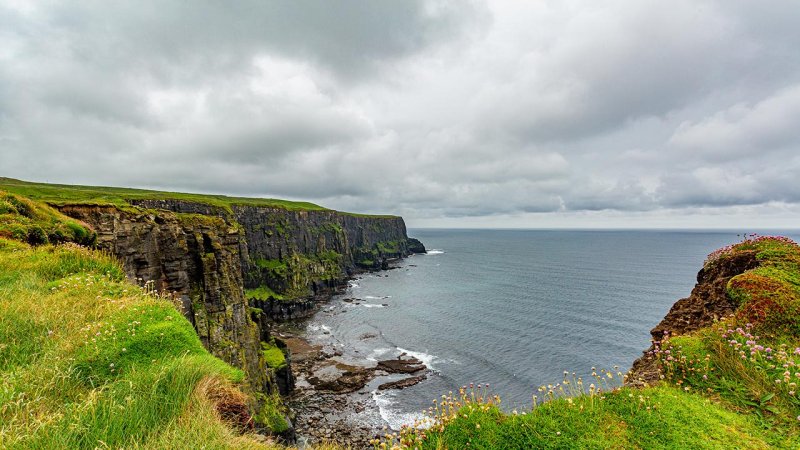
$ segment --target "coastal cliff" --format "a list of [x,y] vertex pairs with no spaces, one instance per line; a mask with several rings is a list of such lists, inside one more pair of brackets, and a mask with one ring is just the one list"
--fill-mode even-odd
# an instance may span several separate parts
[[169,293],[181,306],[182,313],[194,327],[203,345],[214,355],[245,372],[249,388],[262,403],[265,394],[286,394],[294,385],[286,347],[271,334],[271,322],[303,317],[345,284],[349,276],[359,271],[386,269],[389,261],[425,250],[421,242],[408,238],[404,220],[395,216],[367,216],[329,210],[310,204],[254,199],[235,199],[142,191],[112,190],[115,197],[96,199],[97,189],[45,185],[5,180],[4,189],[19,192],[53,207],[66,216],[79,221],[91,230],[95,246],[118,257],[129,279],[150,290]]
[[143,283],[151,283],[154,289],[173,293],[180,298],[184,313],[196,329],[203,343],[212,353],[231,364],[247,371],[250,384],[255,391],[270,392],[272,384],[262,352],[262,342],[271,342],[268,320],[294,318],[312,310],[315,300],[330,294],[358,269],[380,269],[388,260],[408,256],[416,243],[408,238],[402,217],[360,216],[332,211],[291,211],[268,207],[234,206],[231,212],[200,203],[175,200],[131,201],[132,208],[96,205],[56,205],[62,213],[88,224],[97,234],[97,246],[121,258],[128,277]]
[[756,250],[741,250],[713,264],[707,264],[697,273],[697,282],[689,297],[678,300],[671,308],[662,321],[651,330],[653,344],[633,363],[627,382],[632,385],[652,384],[659,381],[663,375],[659,357],[655,351],[660,342],[670,336],[684,335],[710,326],[734,313],[738,305],[728,292],[728,286],[731,279],[759,266]]

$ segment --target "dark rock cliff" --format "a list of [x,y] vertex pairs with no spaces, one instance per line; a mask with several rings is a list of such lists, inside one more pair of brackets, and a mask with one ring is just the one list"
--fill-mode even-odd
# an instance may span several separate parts
[[205,346],[214,354],[229,363],[246,371],[251,388],[256,392],[286,391],[292,384],[291,373],[276,373],[268,368],[262,350],[262,342],[270,341],[269,324],[270,320],[301,317],[314,309],[315,300],[323,299],[344,283],[349,275],[360,269],[381,269],[391,259],[404,257],[414,252],[424,252],[423,244],[406,236],[406,227],[401,217],[361,216],[327,210],[297,211],[266,207],[236,206],[229,209],[179,200],[145,200],[131,203],[131,207],[75,205],[59,206],[61,211],[90,225],[97,233],[97,245],[120,258],[129,277],[143,284],[149,282],[158,290],[172,292],[179,298],[185,315],[194,325]]
[[[672,336],[685,334],[708,326],[724,317],[731,315],[736,309],[736,305],[727,293],[726,287],[730,279],[758,266],[758,262],[755,251],[744,251],[722,261],[705,267],[698,272],[697,281],[689,297],[678,300],[659,324],[651,330],[652,341],[657,344],[667,335]],[[648,384],[657,381],[661,374],[656,357],[653,354],[654,344],[642,356],[635,361],[628,375],[628,383],[634,385]]]

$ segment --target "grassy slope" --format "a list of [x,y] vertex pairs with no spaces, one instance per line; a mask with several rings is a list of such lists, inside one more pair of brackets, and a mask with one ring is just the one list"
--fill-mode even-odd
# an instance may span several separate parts
[[108,187],[48,184],[22,181],[8,178],[0,177],[0,189],[35,200],[42,201],[55,205],[68,204],[113,205],[120,207],[129,207],[127,200],[151,200],[172,199],[196,202],[224,208],[230,210],[231,205],[245,205],[275,207],[290,210],[309,210],[322,211],[327,209],[313,203],[282,200],[239,197],[231,197],[220,195],[209,195],[185,193],[165,192],[137,189]]
[[800,349],[800,246],[780,238],[753,238],[711,254],[706,264],[722,264],[736,252],[755,251],[761,267],[733,278],[728,285],[728,293],[739,305],[735,315],[688,336],[676,336],[664,341],[656,351],[665,368],[665,379],[659,385],[642,389],[613,387],[615,378],[621,384],[621,374],[599,373],[588,388],[575,379],[540,388],[532,409],[518,414],[504,414],[499,408],[499,399],[486,394],[485,389],[473,389],[443,398],[432,412],[435,422],[427,432],[409,429],[382,442],[390,447],[507,449],[550,448],[663,448],[667,449],[800,448]]
[[38,244],[68,242],[74,242],[90,246],[95,240],[95,234],[88,229],[84,223],[66,217],[47,205],[5,192],[0,189],[0,237],[7,238]]
[[[0,448],[181,448],[192,442],[202,442],[209,448],[270,448],[246,435],[239,434],[237,428],[247,426],[248,414],[231,415],[226,422],[217,412],[223,404],[230,410],[246,411],[247,398],[236,388],[244,375],[206,352],[191,325],[169,301],[147,293],[126,281],[120,264],[109,256],[77,245],[92,234],[81,224],[40,203],[2,193],[0,201],[0,266]],[[36,230],[36,248],[18,239],[30,241],[30,230]],[[56,246],[42,243],[48,239],[68,243]]]
[[268,448],[245,435],[239,435],[231,424],[222,420],[214,407],[221,402],[243,404],[244,396],[235,388],[243,374],[210,355],[202,346],[192,327],[170,302],[147,294],[137,287],[126,282],[120,266],[110,257],[73,245],[31,247],[15,241],[0,239],[0,425],[0,448],[91,448],[108,446],[114,448],[180,448],[190,442],[204,442],[208,448]]

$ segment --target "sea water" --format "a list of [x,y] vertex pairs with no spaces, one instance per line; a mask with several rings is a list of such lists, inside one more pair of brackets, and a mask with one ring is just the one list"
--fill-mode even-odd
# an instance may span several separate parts
[[[561,381],[565,370],[587,378],[593,367],[626,371],[649,345],[650,330],[660,321],[675,301],[689,295],[706,255],[719,247],[742,240],[736,231],[438,230],[411,230],[409,234],[421,240],[429,250],[427,255],[417,255],[398,262],[394,270],[362,275],[350,282],[349,290],[313,317],[308,325],[309,337],[343,351],[345,359],[370,363],[405,353],[421,359],[431,370],[426,381],[401,391],[373,391],[372,397],[383,421],[394,429],[420,415],[436,397],[470,383],[490,383],[491,391],[501,396],[505,410],[529,408],[538,386]],[[800,241],[799,231],[767,234],[783,234]],[[355,297],[359,302],[343,300]]]

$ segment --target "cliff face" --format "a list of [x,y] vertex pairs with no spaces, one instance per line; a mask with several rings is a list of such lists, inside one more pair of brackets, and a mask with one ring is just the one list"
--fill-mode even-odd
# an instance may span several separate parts
[[[269,342],[269,320],[302,316],[313,310],[314,297],[327,295],[358,268],[382,268],[389,259],[402,257],[424,249],[418,241],[408,239],[402,217],[359,216],[333,211],[295,211],[269,207],[237,206],[228,209],[179,200],[146,200],[132,203],[134,207],[68,205],[58,207],[64,214],[87,223],[97,232],[97,247],[108,250],[122,260],[128,276],[142,283],[149,282],[156,289],[175,293],[182,305],[184,314],[194,325],[204,345],[215,355],[229,363],[246,371],[251,388],[257,392],[270,392],[279,388],[263,357],[262,342]],[[291,375],[281,386],[291,384]]]
[[60,208],[64,214],[81,220],[93,227],[97,234],[97,246],[120,258],[129,278],[143,284],[150,281],[155,289],[175,293],[180,299],[184,314],[194,325],[203,343],[214,355],[247,372],[250,385],[255,390],[261,392],[269,389],[269,375],[260,352],[260,329],[250,318],[242,286],[241,251],[245,251],[243,232],[217,216],[185,215],[166,212],[127,212],[114,207],[92,206],[65,206]]
[[[734,313],[738,305],[729,296],[726,288],[731,278],[757,267],[759,263],[755,251],[743,251],[721,261],[703,268],[697,273],[697,282],[689,297],[678,300],[663,319],[651,332],[653,342],[658,343],[666,336],[683,335],[709,326],[721,319]],[[634,362],[628,378],[630,383],[635,385],[656,382],[660,377],[660,369],[657,359],[653,353],[655,346],[651,346],[643,355]]]

